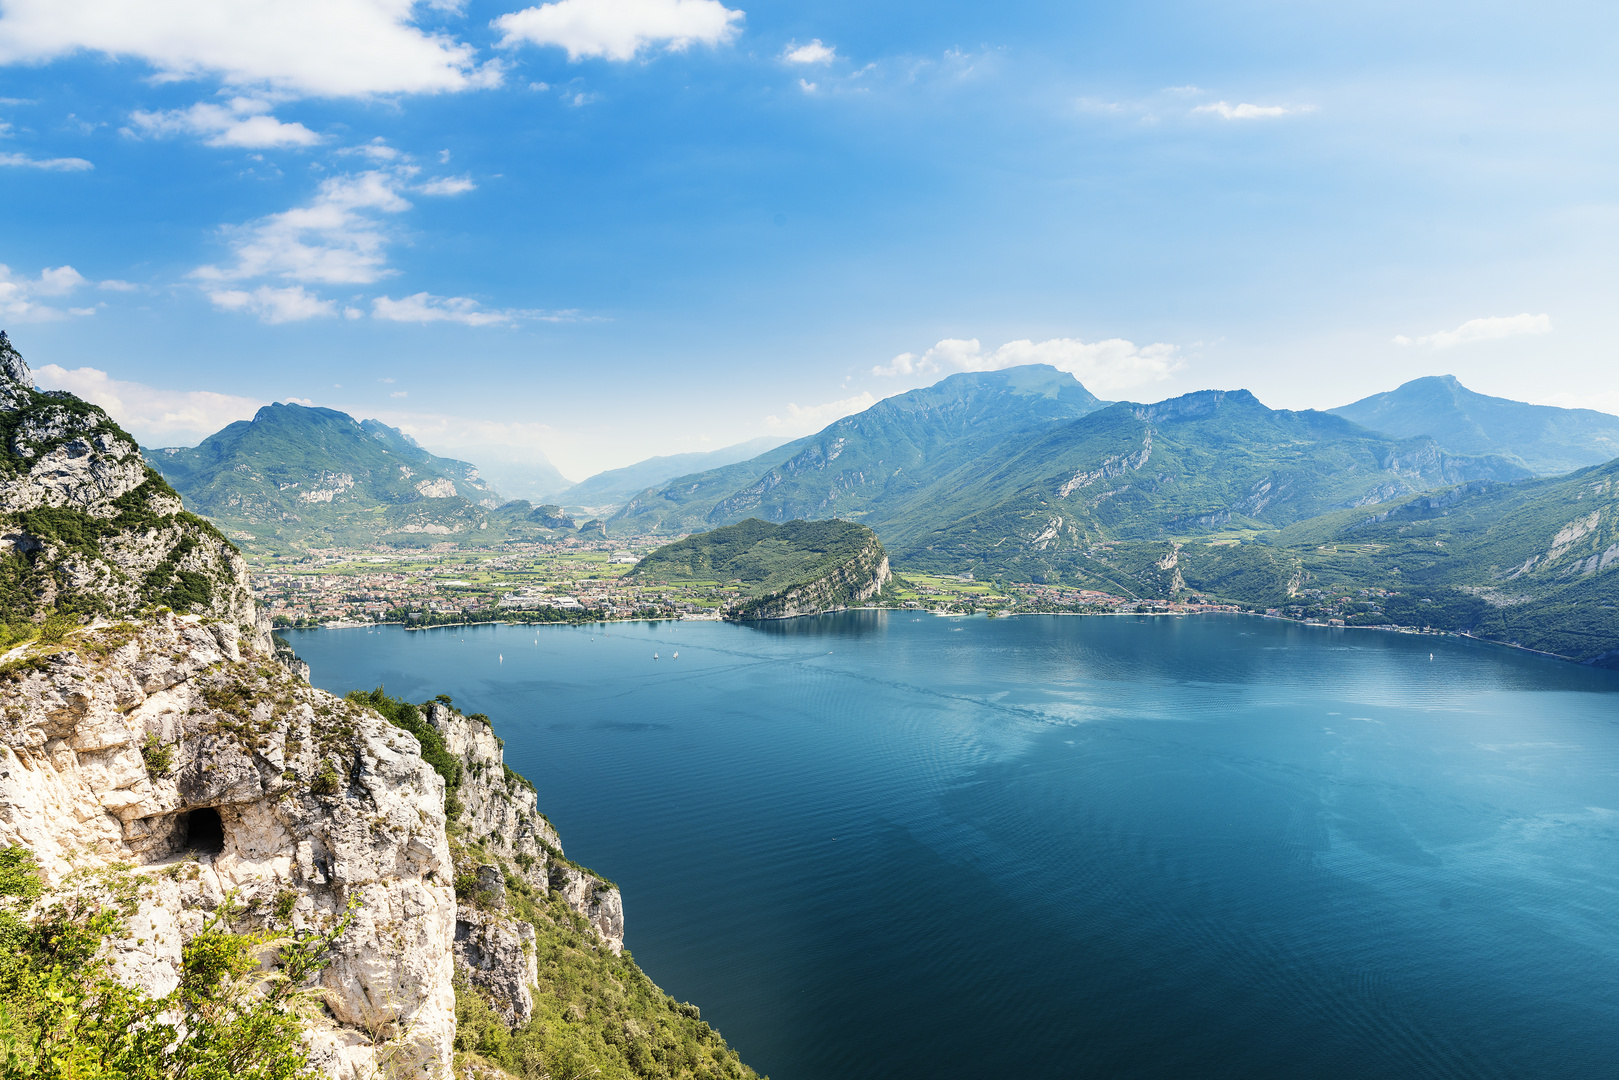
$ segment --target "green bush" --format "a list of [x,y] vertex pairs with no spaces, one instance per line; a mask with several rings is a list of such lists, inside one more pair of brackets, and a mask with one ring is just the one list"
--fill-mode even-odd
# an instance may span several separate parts
[[[110,901],[91,888],[68,895],[31,919],[0,909],[0,1076],[42,1080],[154,1080],[185,1077],[200,1080],[289,1080],[311,1076],[298,1008],[302,985],[327,963],[330,945],[347,927],[357,905],[324,931],[297,942],[270,929],[241,935],[227,928],[237,911],[231,896],[183,947],[180,984],[170,993],[155,999],[113,980],[102,952],[105,939],[127,933],[123,924],[134,885],[127,881],[112,884]],[[31,856],[21,848],[0,849],[0,888],[10,897],[26,899],[39,893]]]
[[[444,778],[447,816],[452,819],[458,817],[463,807],[455,796],[463,780],[463,768],[461,762],[447,750],[441,733],[424,719],[419,708],[411,703],[388,696],[382,686],[372,691],[352,691],[345,697],[348,701],[374,709],[395,726],[407,731],[416,738],[421,747],[422,757]],[[448,695],[439,695],[439,700],[448,705]]]
[[154,775],[165,775],[173,766],[173,747],[162,742],[156,734],[148,734],[141,748],[141,753],[148,771]]

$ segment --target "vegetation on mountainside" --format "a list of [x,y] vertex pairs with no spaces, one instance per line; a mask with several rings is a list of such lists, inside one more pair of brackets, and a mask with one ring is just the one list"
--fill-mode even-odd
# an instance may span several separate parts
[[521,878],[507,876],[508,899],[536,929],[539,977],[533,1018],[515,1029],[507,1026],[478,990],[463,981],[456,986],[457,1020],[456,1048],[462,1062],[479,1061],[493,1064],[523,1080],[594,1076],[604,1080],[744,1080],[757,1075],[701,1016],[697,1006],[682,1003],[663,993],[634,961],[628,950],[616,957],[594,934],[584,920],[557,898],[520,894]]
[[181,493],[188,504],[246,541],[274,550],[384,542],[397,545],[427,545],[455,535],[495,540],[505,537],[547,537],[576,526],[558,507],[501,501],[469,463],[433,456],[401,432],[371,419],[361,423],[336,410],[275,403],[260,410],[252,420],[233,423],[194,447],[146,451],[146,457]]
[[75,875],[62,892],[41,910],[29,908],[42,893],[37,867],[26,848],[0,848],[0,1066],[4,1076],[45,1080],[141,1080],[188,1076],[200,1080],[286,1080],[314,1075],[302,1042],[299,1009],[307,980],[326,965],[329,947],[352,920],[355,906],[320,932],[296,939],[274,926],[245,933],[232,932],[230,922],[243,914],[230,897],[183,946],[179,986],[156,999],[112,979],[102,947],[109,939],[128,935],[123,921],[135,911],[141,881],[128,867]]
[[446,817],[453,821],[461,812],[462,806],[456,796],[463,779],[463,764],[448,750],[441,733],[426,721],[417,705],[387,695],[383,687],[379,686],[371,692],[353,690],[345,696],[349,702],[375,710],[395,726],[410,733],[420,743],[422,758],[444,779]]
[[691,536],[661,548],[642,559],[627,576],[643,581],[682,582],[704,581],[739,582],[746,596],[760,598],[822,579],[877,543],[875,533],[861,524],[844,521],[791,521],[778,525],[753,518],[739,523]]
[[[214,526],[186,510],[168,510],[179,503],[179,495],[154,469],[139,464],[134,441],[100,409],[63,392],[46,393],[14,386],[7,390],[17,407],[0,411],[0,475],[22,475],[41,458],[76,440],[130,447],[130,454],[109,461],[118,465],[137,464],[146,476],[141,484],[111,501],[112,516],[100,516],[74,507],[42,505],[6,515],[6,530],[18,539],[0,559],[0,622],[10,628],[0,636],[18,640],[24,626],[59,611],[81,615],[114,614],[107,597],[113,587],[129,585],[134,607],[163,606],[182,613],[208,610],[218,589],[232,585],[217,559],[207,552],[191,558],[203,544],[217,544],[220,551],[235,550]],[[108,556],[113,547],[136,536],[168,547],[163,559],[137,582],[130,582],[124,570]]]

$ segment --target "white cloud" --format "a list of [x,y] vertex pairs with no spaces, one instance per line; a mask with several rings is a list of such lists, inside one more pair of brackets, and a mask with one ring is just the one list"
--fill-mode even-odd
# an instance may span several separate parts
[[386,235],[375,215],[398,213],[411,206],[399,193],[408,172],[375,170],[333,177],[322,182],[314,199],[308,204],[227,231],[237,261],[234,266],[221,267],[210,265],[199,268],[191,275],[204,281],[222,282],[269,276],[305,283],[370,284],[391,273],[386,267]]
[[58,320],[73,315],[94,314],[94,308],[72,308],[65,310],[38,303],[36,298],[65,296],[86,283],[86,279],[70,266],[43,269],[36,279],[16,278],[8,266],[0,265],[0,317],[15,322],[37,322]]
[[47,268],[41,271],[38,281],[32,288],[38,295],[59,296],[68,294],[87,283],[85,278],[69,264],[54,268]]
[[499,65],[476,66],[473,46],[413,25],[414,0],[156,0],[139,4],[116,0],[7,0],[0,16],[0,63],[42,62],[84,51],[139,59],[153,66],[166,81],[213,75],[234,86],[269,86],[288,93],[329,97],[456,91],[499,83]]
[[94,169],[94,165],[88,160],[74,157],[39,159],[16,153],[0,153],[0,166],[38,169],[52,171],[78,171]]
[[[1437,332],[1415,338],[1415,343],[1438,349],[1446,349],[1457,345],[1524,335],[1538,335],[1552,332],[1549,315],[1524,313],[1510,317],[1486,317],[1466,321],[1453,330]],[[1401,334],[1393,339],[1395,343],[1404,346],[1412,345],[1414,340]]]
[[312,146],[322,141],[322,137],[299,123],[285,123],[270,114],[271,104],[263,99],[237,96],[224,105],[199,103],[187,109],[156,112],[135,111],[130,118],[139,133],[153,136],[190,135],[207,137],[208,145],[222,147],[263,148]]
[[1282,106],[1278,105],[1264,106],[1247,103],[1241,103],[1234,106],[1224,100],[1197,106],[1192,109],[1193,114],[1214,114],[1226,120],[1243,120],[1273,118],[1291,114],[1314,111],[1315,106]]
[[829,63],[836,58],[836,48],[824,45],[820,39],[814,39],[805,45],[790,44],[781,56],[785,62],[799,64],[824,64]]
[[138,291],[139,286],[129,282],[117,279],[108,279],[98,283],[97,288],[104,290],[122,292],[129,292]]
[[102,407],[120,424],[148,446],[197,441],[236,420],[251,418],[263,403],[247,398],[203,391],[175,391],[158,389],[141,383],[114,380],[104,371],[89,367],[66,369],[52,363],[33,370],[41,388],[66,390]]
[[818,84],[799,78],[799,84],[802,90],[806,93],[812,93],[816,92],[818,88]]
[[422,292],[395,300],[383,295],[373,301],[373,318],[389,321],[421,323],[438,322],[455,322],[470,326],[506,325],[530,314],[522,311],[484,309],[477,301],[464,297],[441,297]]
[[390,393],[390,398],[399,399],[408,397],[408,391],[398,391]]
[[337,312],[335,303],[308,292],[301,286],[278,288],[261,286],[251,292],[240,290],[216,290],[208,293],[210,301],[219,309],[256,314],[262,321],[273,324],[305,320],[310,318],[332,316]]
[[439,178],[425,183],[418,189],[424,194],[436,196],[452,196],[475,190],[477,185],[469,176]]
[[500,45],[506,48],[525,43],[563,47],[571,60],[597,56],[619,61],[631,60],[640,50],[660,42],[676,52],[695,44],[724,44],[736,37],[745,13],[727,8],[718,0],[560,0],[500,16],[492,24],[505,33]]
[[961,371],[989,371],[1029,364],[1046,364],[1072,374],[1093,391],[1111,392],[1161,381],[1184,365],[1175,357],[1179,347],[1161,342],[1141,347],[1121,338],[1088,343],[1075,339],[1059,338],[1036,343],[1026,339],[1006,343],[987,355],[977,339],[943,339],[923,354],[903,353],[871,370],[875,376],[908,376]]
[[801,406],[792,402],[787,406],[785,419],[776,415],[765,416],[765,422],[773,429],[787,431],[813,432],[840,418],[865,410],[876,403],[876,398],[867,391],[858,395],[840,400],[812,406]]

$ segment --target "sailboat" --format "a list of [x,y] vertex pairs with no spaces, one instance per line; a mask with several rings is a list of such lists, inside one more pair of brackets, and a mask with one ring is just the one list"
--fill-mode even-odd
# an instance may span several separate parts
[[659,655],[655,651],[654,656],[655,660],[659,659]]
[[672,654],[672,658],[678,658],[679,654],[678,651],[677,651]]

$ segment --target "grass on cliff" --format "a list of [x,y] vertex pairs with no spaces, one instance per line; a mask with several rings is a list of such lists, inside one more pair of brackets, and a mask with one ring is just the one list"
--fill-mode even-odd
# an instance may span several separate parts
[[522,1080],[568,1077],[597,1077],[601,1080],[749,1080],[758,1076],[701,1016],[697,1006],[679,1002],[662,992],[636,964],[628,951],[617,957],[595,936],[586,922],[554,895],[527,906],[528,921],[536,928],[539,978],[532,1020],[518,1028],[510,1029],[477,990],[463,982],[456,986],[457,1020],[456,1048],[462,1064],[473,1062],[493,1064]]
[[[42,892],[37,864],[26,848],[0,848],[0,1076],[44,1080],[140,1080],[176,1077],[221,1080],[296,1080],[314,1076],[303,1041],[299,986],[325,964],[330,944],[347,926],[353,910],[324,931],[296,942],[274,930],[235,934],[227,925],[237,911],[230,897],[183,946],[179,986],[155,999],[112,978],[105,955],[106,940],[129,935],[124,922],[137,905],[139,882],[124,867],[69,879],[70,888],[40,910],[24,913]],[[275,959],[269,971],[260,967],[264,956]]]

